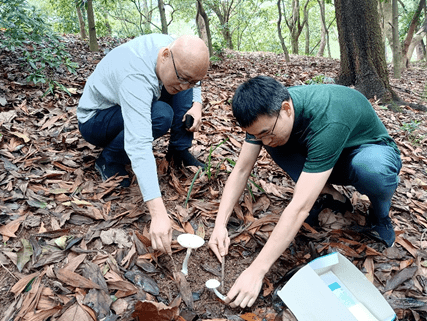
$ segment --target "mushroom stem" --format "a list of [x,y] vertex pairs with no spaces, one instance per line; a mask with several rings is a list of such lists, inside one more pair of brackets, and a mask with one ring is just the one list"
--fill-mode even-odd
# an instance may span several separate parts
[[214,290],[213,288],[214,293],[218,296],[217,297],[223,301],[225,301],[226,298],[227,297],[222,294],[215,288]]
[[188,263],[190,255],[192,250],[191,248],[187,248],[187,252],[185,258],[183,262],[183,264],[181,272],[186,276],[188,275]]

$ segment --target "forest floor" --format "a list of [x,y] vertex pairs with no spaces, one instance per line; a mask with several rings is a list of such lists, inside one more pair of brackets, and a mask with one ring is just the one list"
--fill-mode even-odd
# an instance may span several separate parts
[[[196,133],[192,153],[211,166],[195,180],[187,205],[185,201],[196,171],[191,168],[175,171],[165,160],[168,136],[158,139],[153,144],[163,198],[174,224],[173,260],[179,270],[186,252],[175,239],[181,233],[195,233],[204,237],[206,244],[191,254],[187,279],[174,272],[173,263],[168,256],[152,251],[148,236],[149,215],[136,182],[126,189],[118,187],[119,178],[103,182],[94,169],[94,161],[101,150],[83,141],[77,127],[76,108],[86,80],[102,57],[118,43],[111,39],[100,39],[101,52],[91,53],[86,45],[73,36],[65,36],[64,41],[79,67],[75,75],[59,69],[56,79],[68,88],[72,96],[60,91],[42,97],[45,89],[25,82],[26,72],[17,57],[10,52],[0,51],[0,257],[0,320],[156,320],[152,315],[159,314],[158,320],[296,320],[274,295],[286,273],[320,255],[338,251],[358,267],[385,297],[397,314],[399,320],[427,320],[427,146],[426,113],[402,105],[399,112],[392,112],[373,98],[371,103],[402,152],[403,166],[390,213],[397,235],[395,246],[386,250],[382,244],[348,230],[352,223],[362,224],[370,201],[349,186],[338,188],[352,200],[355,213],[337,214],[325,210],[320,214],[321,227],[316,230],[305,224],[291,245],[276,262],[266,276],[260,296],[250,309],[229,308],[204,287],[209,278],[221,279],[221,265],[207,246],[224,186],[245,136],[233,119],[230,103],[234,91],[243,81],[260,74],[272,76],[287,86],[304,85],[323,76],[335,78],[339,71],[339,60],[291,55],[291,62],[286,64],[284,56],[265,52],[243,53],[224,51],[220,60],[212,63],[203,82],[204,118],[200,131]],[[256,257],[292,196],[293,183],[263,150],[253,171],[251,194],[247,189],[236,206],[228,227],[232,240],[229,253],[225,260],[224,295],[238,276]],[[425,63],[419,63],[404,71],[401,79],[389,79],[396,93],[406,102],[427,105],[427,69]]]

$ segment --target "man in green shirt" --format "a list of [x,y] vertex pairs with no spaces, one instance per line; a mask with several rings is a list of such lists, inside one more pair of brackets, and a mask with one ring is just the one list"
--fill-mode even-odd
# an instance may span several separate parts
[[264,276],[275,261],[290,244],[304,222],[316,225],[319,212],[313,205],[320,194],[327,195],[329,204],[338,208],[352,210],[351,204],[348,199],[334,188],[332,184],[354,186],[359,192],[368,196],[371,202],[368,218],[369,226],[364,228],[363,232],[384,243],[388,247],[393,246],[395,235],[389,214],[391,200],[399,181],[398,174],[401,167],[400,152],[367,99],[358,91],[343,86],[333,85],[299,86],[288,89],[272,78],[264,76],[258,76],[241,85],[236,91],[232,103],[233,113],[241,127],[248,133],[235,166],[225,186],[214,229],[208,244],[220,261],[227,253],[230,242],[226,226],[235,204],[244,190],[250,174],[263,145],[279,166],[290,175],[296,183],[292,200],[284,210],[268,241],[252,264],[240,275],[227,295],[227,304],[233,300],[230,306],[250,307],[255,301],[261,288]]

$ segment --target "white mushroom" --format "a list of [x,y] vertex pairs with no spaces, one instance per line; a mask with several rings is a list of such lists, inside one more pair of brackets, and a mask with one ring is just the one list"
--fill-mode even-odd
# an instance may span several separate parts
[[188,275],[188,262],[192,249],[195,249],[201,247],[204,243],[204,239],[199,236],[192,234],[182,234],[178,236],[177,240],[181,246],[187,248],[187,252],[185,258],[183,262],[183,266],[181,271],[184,275]]
[[219,298],[223,301],[225,301],[226,297],[217,290],[217,286],[218,288],[220,286],[220,282],[218,280],[214,279],[209,279],[205,284],[207,288],[208,288],[214,291],[214,292],[217,296]]

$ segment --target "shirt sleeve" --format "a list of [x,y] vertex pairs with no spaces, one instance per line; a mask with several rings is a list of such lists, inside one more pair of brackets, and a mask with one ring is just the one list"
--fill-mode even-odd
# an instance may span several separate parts
[[141,75],[130,75],[124,79],[120,87],[119,92],[120,105],[122,108],[122,112],[124,123],[124,143],[126,152],[131,161],[133,170],[138,180],[139,186],[145,202],[161,196],[158,180],[156,163],[152,147],[153,138],[152,133],[151,109],[154,93],[149,82]]
[[308,139],[307,148],[307,156],[303,171],[313,173],[318,173],[326,171],[334,167],[342,152],[350,134],[350,130],[346,125],[339,123],[332,123],[325,126],[311,135],[312,139]]
[[[200,85],[197,86],[193,88],[193,102],[198,102],[202,104],[201,89]],[[200,84],[200,82],[198,83]]]

